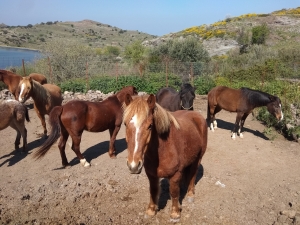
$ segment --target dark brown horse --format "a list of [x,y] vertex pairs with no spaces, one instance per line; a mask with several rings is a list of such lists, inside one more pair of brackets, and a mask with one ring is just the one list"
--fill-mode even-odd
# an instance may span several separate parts
[[156,99],[157,103],[161,105],[164,108],[168,110],[173,112],[180,109],[185,110],[193,110],[193,103],[195,96],[195,88],[189,84],[188,83],[181,85],[181,89],[178,93],[175,89],[169,87],[160,89],[157,93],[156,95]]
[[137,94],[136,88],[132,86],[128,86],[101,102],[95,102],[75,100],[69,102],[62,106],[55,107],[51,112],[49,116],[49,121],[52,127],[51,132],[48,138],[38,151],[35,153],[35,157],[39,158],[43,157],[58,138],[61,137],[58,145],[62,160],[62,165],[65,167],[69,165],[65,152],[65,148],[67,140],[70,134],[72,140],[72,149],[85,167],[90,166],[90,165],[83,156],[80,151],[80,147],[81,137],[84,130],[92,132],[102,132],[108,129],[110,134],[110,141],[108,153],[110,157],[115,157],[115,147],[114,142],[122,124],[123,110],[123,105],[126,94],[133,95]]
[[[19,84],[23,77],[14,73],[10,71],[4,70],[0,70],[0,81],[4,82],[8,87],[8,90],[14,95],[15,99],[18,99],[18,91],[17,91]],[[33,73],[28,76],[30,77],[41,84],[43,84],[47,83],[47,80],[45,76],[41,74]]]
[[13,128],[13,129],[17,131],[17,135],[15,141],[15,147],[16,151],[19,147],[21,135],[23,139],[23,151],[27,150],[26,149],[27,143],[27,131],[25,127],[25,118],[29,123],[29,117],[27,107],[15,100],[6,100],[0,103],[0,130],[2,130],[8,127],[9,126]]
[[53,84],[46,84],[42,85],[34,80],[34,79],[28,76],[29,77],[23,77],[19,84],[18,91],[18,100],[23,103],[29,98],[32,97],[34,104],[34,108],[37,114],[41,121],[44,131],[42,135],[45,137],[47,136],[47,131],[45,119],[45,115],[48,115],[55,106],[60,106],[62,103],[62,98],[61,89],[57,86]]
[[133,99],[128,95],[125,101],[127,106],[124,113],[124,123],[126,126],[126,138],[128,149],[127,165],[131,173],[136,174],[141,172],[143,165],[150,184],[150,202],[146,214],[153,215],[156,213],[159,194],[159,178],[168,178],[170,185],[170,193],[172,200],[171,220],[178,220],[180,217],[180,207],[179,202],[180,188],[180,184],[183,180],[187,181],[188,187],[187,194],[190,201],[193,201],[195,190],[195,181],[198,169],[207,146],[207,125],[205,120],[201,114],[193,111],[181,110],[171,113],[161,107],[156,101],[154,95],[150,95],[148,98],[141,96]]
[[217,113],[223,109],[230,112],[237,112],[237,114],[234,128],[232,132],[232,139],[236,139],[236,134],[242,138],[243,137],[242,130],[246,119],[248,115],[252,112],[254,108],[263,106],[267,106],[267,110],[275,117],[279,120],[283,120],[283,115],[281,105],[281,100],[277,97],[264,92],[243,87],[239,89],[234,89],[223,86],[217,86],[211,90],[208,94],[208,98],[207,119],[210,125],[212,131],[217,128],[217,122],[215,118],[216,113]]

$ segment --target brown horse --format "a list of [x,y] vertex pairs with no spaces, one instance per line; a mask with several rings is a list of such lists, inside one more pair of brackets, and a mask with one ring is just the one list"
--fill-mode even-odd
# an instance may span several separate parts
[[49,121],[52,127],[51,132],[48,138],[38,151],[35,153],[35,157],[39,158],[43,157],[58,138],[61,137],[58,145],[62,160],[63,167],[69,166],[69,164],[65,152],[65,148],[67,140],[70,134],[72,140],[72,149],[85,167],[90,166],[90,165],[83,156],[80,151],[80,147],[81,137],[84,130],[92,132],[102,132],[108,129],[110,134],[110,141],[108,153],[110,157],[115,157],[115,147],[114,143],[121,126],[123,114],[123,105],[126,94],[133,95],[137,94],[136,88],[132,86],[128,86],[101,102],[95,102],[75,100],[69,102],[62,106],[55,107],[51,112],[49,116]]
[[281,100],[277,97],[264,92],[243,87],[239,89],[234,89],[223,86],[218,86],[210,90],[208,94],[208,98],[207,119],[210,124],[209,124],[212,131],[217,128],[217,122],[215,118],[216,113],[217,113],[223,109],[230,112],[237,112],[236,120],[234,128],[232,132],[232,139],[236,139],[236,134],[242,138],[243,138],[242,129],[244,125],[246,119],[248,115],[252,112],[254,108],[263,106],[267,106],[267,110],[275,117],[279,120],[283,120],[283,115],[281,105]]
[[124,123],[126,126],[126,138],[128,149],[127,165],[131,173],[136,174],[140,173],[143,165],[150,184],[150,201],[146,213],[149,215],[154,215],[157,209],[159,190],[159,178],[168,178],[170,185],[170,193],[172,200],[171,220],[178,220],[180,217],[180,208],[179,204],[180,184],[183,180],[187,181],[188,187],[187,193],[189,201],[192,201],[195,193],[195,181],[198,169],[207,146],[207,127],[205,119],[198,112],[183,110],[179,110],[172,113],[167,111],[157,104],[154,95],[147,97],[140,96],[132,100],[131,96],[127,96],[125,102],[127,106],[124,113]]
[[174,89],[169,87],[160,89],[157,93],[156,95],[156,99],[157,103],[161,105],[164,108],[168,110],[173,112],[180,109],[185,110],[193,110],[193,103],[195,96],[195,88],[189,84],[187,83],[182,85],[180,91],[178,92]]
[[15,141],[15,147],[16,151],[19,147],[20,141],[20,139],[22,135],[23,141],[23,150],[21,151],[25,151],[27,144],[27,131],[25,127],[25,118],[29,123],[29,119],[27,107],[15,100],[6,100],[0,103],[0,130],[2,130],[8,127],[9,126],[11,127],[17,131],[17,135]]
[[[19,84],[23,77],[14,73],[10,71],[4,70],[0,70],[0,81],[4,82],[8,87],[8,90],[14,95],[15,99],[18,99],[18,88]],[[45,76],[41,74],[33,73],[28,76],[30,77],[41,84],[43,84],[47,83],[47,80]]]
[[57,86],[53,84],[46,84],[42,85],[34,80],[30,77],[25,77],[20,81],[18,91],[19,89],[19,96],[18,100],[23,103],[29,98],[30,98],[31,96],[34,101],[34,108],[37,114],[41,121],[44,130],[43,134],[45,138],[47,135],[47,131],[45,119],[45,115],[48,115],[55,106],[60,106],[62,103],[62,98],[61,89]]

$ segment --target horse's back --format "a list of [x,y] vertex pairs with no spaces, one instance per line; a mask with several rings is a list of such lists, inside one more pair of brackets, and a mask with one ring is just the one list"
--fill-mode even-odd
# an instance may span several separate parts
[[41,84],[42,84],[42,85],[47,83],[47,79],[44,75],[36,73],[32,73],[28,75],[30,76],[28,77],[30,77]]
[[208,94],[208,106],[213,107],[217,106],[228,111],[234,112],[237,110],[239,103],[241,100],[241,90],[239,89],[235,89],[224,86],[217,86],[210,90]]
[[0,105],[0,130],[4,129],[11,124],[12,121],[15,120],[15,123],[24,123],[26,116],[26,106],[24,106],[19,102],[15,100],[5,100],[7,101],[3,101]]
[[74,100],[70,101],[63,105],[63,112],[61,116],[61,120],[65,127],[71,127],[74,122],[74,118],[76,118],[76,126],[81,129],[84,129],[91,132],[101,132],[106,130],[111,127],[113,127],[116,123],[116,119],[119,114],[119,126],[122,122],[122,104],[118,101],[113,103],[113,107],[111,101],[112,100],[107,99],[102,102],[94,102],[78,100]]
[[156,102],[164,108],[170,111],[175,111],[180,109],[180,98],[179,94],[175,89],[168,87],[167,87],[159,90],[156,95]]
[[184,142],[189,144],[189,148],[193,150],[193,146],[195,151],[199,150],[199,148],[203,151],[202,154],[203,155],[206,149],[207,143],[207,125],[206,120],[200,113],[195,111],[180,110],[172,113],[178,122],[180,126],[179,130],[175,130],[176,128],[173,129],[176,131],[172,134],[176,136],[175,139],[179,147],[180,144]]

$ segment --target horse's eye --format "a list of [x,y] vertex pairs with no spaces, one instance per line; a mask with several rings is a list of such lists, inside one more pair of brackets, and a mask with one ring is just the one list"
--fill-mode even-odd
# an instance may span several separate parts
[[152,124],[150,124],[148,128],[148,130],[152,130]]

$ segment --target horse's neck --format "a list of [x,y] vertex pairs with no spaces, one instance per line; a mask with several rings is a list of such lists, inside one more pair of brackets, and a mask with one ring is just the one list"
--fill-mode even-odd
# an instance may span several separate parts
[[40,103],[45,101],[46,100],[47,100],[48,95],[48,91],[41,85],[37,82],[33,80],[32,85],[32,90],[31,97],[33,98],[34,102],[36,102]]
[[[10,91],[10,92],[14,92],[16,88],[16,85],[19,84],[19,83],[21,79],[21,77],[17,75],[13,74],[5,73],[7,74],[2,73],[4,74],[1,74],[1,81],[3,81],[8,87]],[[15,86],[14,84],[14,80],[18,80],[17,81]]]
[[270,98],[269,100],[268,94],[262,92],[258,92],[254,91],[253,92],[251,96],[251,99],[249,100],[251,100],[253,105],[255,106],[253,107],[257,107],[266,106],[269,102],[270,104]]

